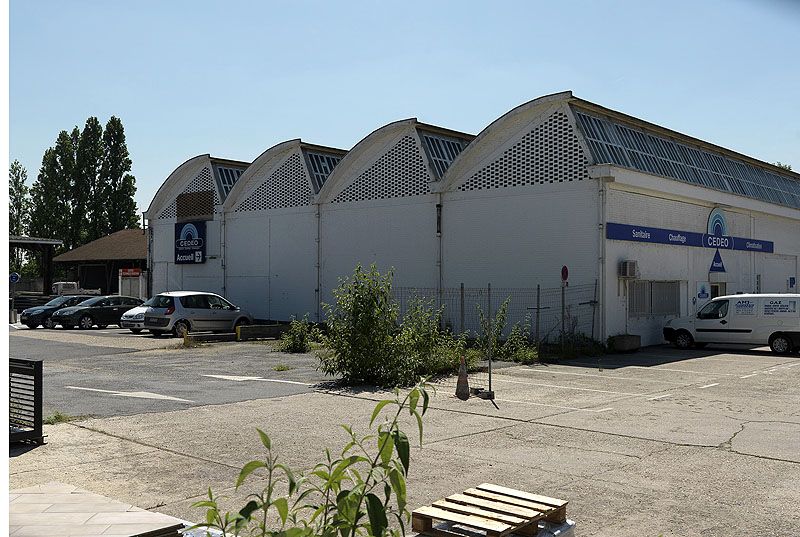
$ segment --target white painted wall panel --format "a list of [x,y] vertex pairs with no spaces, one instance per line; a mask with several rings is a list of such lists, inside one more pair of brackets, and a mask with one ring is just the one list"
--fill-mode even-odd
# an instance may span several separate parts
[[288,320],[294,317],[299,319],[308,314],[310,320],[316,320],[317,253],[316,242],[316,230],[317,226],[316,213],[313,207],[309,207],[304,210],[288,210],[277,212],[270,217],[270,260],[271,319]]

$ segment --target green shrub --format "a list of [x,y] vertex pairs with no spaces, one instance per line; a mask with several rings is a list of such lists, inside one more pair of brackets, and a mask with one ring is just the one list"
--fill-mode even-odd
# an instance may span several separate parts
[[508,307],[510,303],[510,295],[503,302],[496,312],[494,319],[489,318],[483,311],[479,304],[475,305],[479,315],[479,322],[481,329],[481,333],[476,340],[477,345],[487,359],[491,355],[494,359],[498,359],[499,343],[506,328]]
[[[260,491],[249,495],[247,503],[238,511],[221,513],[218,499],[209,487],[207,500],[196,502],[193,507],[206,509],[206,522],[192,527],[220,531],[225,537],[245,534],[260,537],[339,537],[404,535],[411,514],[407,508],[406,482],[410,463],[410,444],[407,435],[400,429],[399,416],[406,410],[417,420],[420,446],[422,442],[423,417],[428,407],[429,397],[424,382],[416,386],[402,398],[396,390],[394,399],[381,400],[375,407],[370,420],[370,428],[386,407],[397,407],[377,428],[376,434],[357,436],[350,426],[342,426],[350,438],[337,457],[326,449],[324,459],[305,474],[299,474],[278,461],[268,435],[258,430],[266,455],[265,459],[248,462],[242,469],[236,483],[237,490],[247,479],[260,475],[264,481]],[[289,490],[285,497],[276,493],[277,486],[282,484]],[[389,529],[390,520],[397,525]]]
[[389,271],[386,275],[381,275],[373,264],[366,273],[359,264],[351,277],[341,280],[339,286],[333,290],[335,305],[323,304],[327,318],[327,333],[325,344],[331,352],[320,353],[320,368],[325,374],[338,375],[348,384],[373,383],[382,385],[399,384],[394,376],[400,368],[395,339],[399,309],[393,299],[391,289],[393,273]]
[[299,320],[293,318],[290,323],[289,330],[283,333],[281,337],[280,349],[282,352],[295,353],[304,353],[309,351],[309,342],[311,329],[307,314],[303,319]]

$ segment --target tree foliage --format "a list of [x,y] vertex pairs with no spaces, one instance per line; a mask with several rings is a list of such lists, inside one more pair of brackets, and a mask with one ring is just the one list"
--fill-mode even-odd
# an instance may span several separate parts
[[[26,183],[27,179],[27,170],[22,166],[18,160],[14,160],[10,166],[9,171],[9,233],[12,235],[27,235],[30,219],[30,208],[29,189]],[[23,259],[20,250],[15,248],[10,252],[11,271],[17,272],[21,270]]]
[[112,115],[104,129],[96,117],[87,118],[83,130],[76,127],[70,132],[61,131],[54,146],[45,151],[39,173],[31,189],[30,234],[37,236],[63,239],[65,249],[71,249],[119,230],[136,227],[138,220],[134,197],[136,190],[134,176],[130,174],[132,164],[126,143],[124,128],[120,119]]

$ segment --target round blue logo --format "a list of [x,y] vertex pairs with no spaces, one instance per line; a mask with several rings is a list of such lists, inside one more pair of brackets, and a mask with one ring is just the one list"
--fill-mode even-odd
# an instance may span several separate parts
[[10,275],[10,283],[13,284],[18,283],[20,280],[20,274],[15,272],[12,272]]
[[728,236],[728,232],[726,220],[723,212],[720,208],[716,208],[711,211],[708,219],[707,230],[707,235],[722,236]]

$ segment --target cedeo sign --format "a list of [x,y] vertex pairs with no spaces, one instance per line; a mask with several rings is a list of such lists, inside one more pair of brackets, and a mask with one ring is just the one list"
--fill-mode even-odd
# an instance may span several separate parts
[[606,223],[606,238],[616,240],[665,244],[671,244],[681,246],[700,247],[744,251],[755,251],[769,253],[773,253],[774,247],[774,242],[764,240],[729,236],[727,225],[722,210],[715,209],[711,212],[707,225],[707,233],[703,233],[624,224],[610,222]]
[[175,264],[197,264],[204,263],[206,259],[206,221],[194,221],[196,222],[175,223]]

